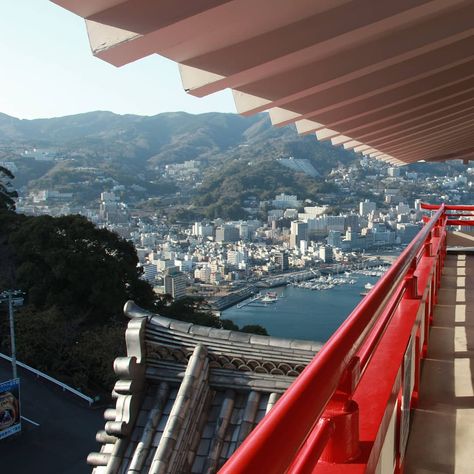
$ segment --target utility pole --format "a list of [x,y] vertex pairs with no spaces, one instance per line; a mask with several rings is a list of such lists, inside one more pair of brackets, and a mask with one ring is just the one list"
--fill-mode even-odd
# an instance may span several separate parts
[[13,303],[12,300],[12,292],[8,290],[8,295],[9,317],[10,329],[11,351],[11,361],[12,365],[13,379],[17,378],[16,352],[15,334],[14,325]]
[[16,379],[18,375],[17,373],[16,346],[15,336],[14,319],[14,314],[13,305],[22,305],[24,300],[23,296],[23,292],[19,290],[6,290],[0,293],[0,304],[5,302],[8,306],[9,326],[10,330],[11,352],[11,359],[13,378]]

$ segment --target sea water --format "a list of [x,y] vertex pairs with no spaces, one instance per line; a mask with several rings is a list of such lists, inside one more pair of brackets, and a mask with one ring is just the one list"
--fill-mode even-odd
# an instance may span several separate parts
[[302,339],[325,342],[347,317],[363,297],[360,293],[368,291],[364,288],[366,283],[375,284],[379,278],[362,275],[351,274],[350,279],[355,279],[356,283],[339,285],[327,290],[313,290],[289,286],[270,289],[278,294],[278,302],[265,305],[261,304],[257,305],[252,304],[241,307],[234,306],[223,311],[221,317],[225,319],[230,319],[240,326],[258,324],[265,327],[270,335],[276,337]]

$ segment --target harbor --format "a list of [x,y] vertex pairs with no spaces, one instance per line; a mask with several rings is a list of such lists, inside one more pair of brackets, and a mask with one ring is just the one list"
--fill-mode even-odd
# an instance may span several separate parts
[[[380,277],[389,265],[390,261],[383,259],[376,258],[368,261],[349,264],[340,264],[324,266],[317,268],[310,268],[302,271],[288,272],[263,278],[257,281],[253,281],[243,285],[236,289],[220,295],[212,299],[209,299],[209,303],[213,311],[217,314],[235,305],[242,307],[241,304],[250,298],[255,298],[262,291],[266,289],[273,289],[286,286],[290,286],[314,290],[328,290],[340,285],[355,284],[354,276],[360,275]],[[258,301],[259,297],[254,300]]]
[[[273,289],[277,296],[275,304],[256,304],[253,300],[257,294],[221,312],[221,318],[230,319],[239,325],[258,324],[266,328],[269,334],[277,337],[309,339],[321,342],[325,342],[346,318],[363,297],[361,293],[367,292],[366,285],[374,285],[379,278],[378,273],[371,272],[367,273],[353,272],[349,275],[345,276],[349,281],[335,285],[325,290],[316,291],[292,284]],[[350,280],[356,280],[352,285]]]
[[264,306],[276,303],[279,299],[279,298],[276,292],[272,292],[260,292],[256,295],[248,299],[241,303],[237,304],[238,309],[242,308],[246,306],[255,305],[259,306],[264,305]]

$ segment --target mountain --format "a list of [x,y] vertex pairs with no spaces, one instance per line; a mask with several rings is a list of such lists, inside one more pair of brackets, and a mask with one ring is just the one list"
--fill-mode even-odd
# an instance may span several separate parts
[[[165,166],[195,159],[199,167],[199,182],[219,178],[219,172],[227,173],[230,165],[239,162],[246,163],[273,162],[274,171],[283,177],[296,173],[277,164],[276,159],[290,157],[309,159],[322,176],[341,163],[346,163],[354,159],[355,154],[316,141],[315,136],[299,137],[293,127],[273,128],[267,114],[244,117],[236,114],[210,113],[195,115],[182,112],[164,113],[153,116],[119,115],[109,112],[98,111],[75,115],[46,119],[22,120],[0,113],[0,161],[14,160],[18,168],[16,184],[26,190],[46,188],[74,192],[82,203],[96,199],[106,180],[129,187],[135,185],[145,189],[145,194],[158,195],[176,192],[176,182],[163,177]],[[40,150],[47,150],[57,158],[53,161],[26,160],[23,151],[34,147]],[[128,195],[132,200],[140,198],[132,192]]]
[[[259,115],[249,118],[245,118],[235,114],[208,113],[199,115],[194,115],[181,112],[160,114],[153,116],[119,115],[109,112],[98,111],[76,115],[46,119],[22,120],[0,113],[0,140],[5,143],[39,143],[44,146],[95,146],[114,143],[132,146],[146,154],[151,155],[162,152],[164,148],[174,145],[189,145],[198,149],[202,147],[224,149],[261,134],[262,122],[266,122],[265,116]],[[264,123],[263,132],[267,128]]]

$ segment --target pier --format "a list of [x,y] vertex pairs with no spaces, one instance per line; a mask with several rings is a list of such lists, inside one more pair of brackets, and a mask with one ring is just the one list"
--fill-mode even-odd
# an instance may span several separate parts
[[239,308],[239,309],[251,304],[252,303],[261,299],[264,296],[260,293],[258,293],[258,294],[249,299],[246,300],[238,304],[237,303],[237,308]]

